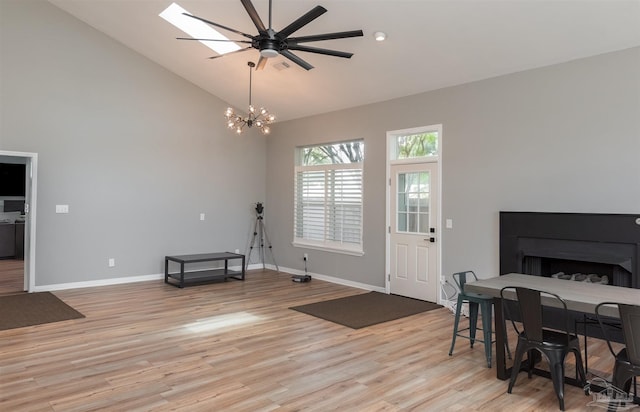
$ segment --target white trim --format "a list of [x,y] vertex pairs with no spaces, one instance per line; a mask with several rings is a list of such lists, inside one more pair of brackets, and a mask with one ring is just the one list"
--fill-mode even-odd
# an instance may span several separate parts
[[[307,272],[306,274],[310,275],[314,279],[325,281],[332,283],[355,288],[371,291],[375,291],[383,293],[387,293],[384,287],[380,287],[362,283],[347,280],[331,276],[314,273]],[[288,273],[294,275],[305,275],[305,272],[300,270],[289,268],[284,267],[280,267],[280,272]],[[275,267],[271,267],[268,264],[266,268],[275,270]]]
[[34,291],[36,292],[47,291],[56,291],[70,289],[104,286],[132,283],[145,281],[160,280],[164,280],[164,273],[160,274],[144,275],[139,276],[104,279],[91,281],[76,282],[50,285],[37,286]]
[[[51,291],[57,291],[71,289],[94,287],[115,285],[147,281],[163,281],[164,277],[164,273],[159,274],[154,274],[129,277],[125,277],[79,282],[39,286],[35,288],[34,292]],[[306,272],[313,278],[324,281],[345,286],[353,287],[359,289],[386,293],[385,288],[347,280],[327,275]],[[280,267],[280,273],[286,273],[294,275],[304,275],[305,271],[284,267]],[[248,265],[247,270],[256,270],[263,269],[263,265],[260,263]],[[265,264],[266,269],[276,271],[276,266],[269,264]],[[238,266],[237,269],[242,269]]]
[[332,247],[327,244],[320,245],[320,244],[309,243],[298,240],[296,240],[291,243],[294,247],[310,249],[343,254],[355,256],[363,256],[364,252],[360,244],[358,248],[354,248],[342,247],[338,246]]
[[29,192],[26,193],[25,200],[29,205],[29,213],[26,214],[26,220],[25,229],[29,230],[25,233],[24,268],[24,286],[28,292],[33,292],[36,288],[35,284],[36,282],[36,230],[37,190],[37,174],[38,154],[31,152],[0,151],[0,157],[18,157],[26,160],[26,165],[30,171],[30,181]]
[[417,157],[413,158],[401,159],[389,160],[390,165],[399,165],[412,164],[433,163],[437,163],[439,160],[439,156],[426,156],[422,157]]
[[363,162],[356,162],[352,163],[341,163],[318,165],[295,165],[295,172],[308,171],[323,171],[341,169],[363,169]]
[[[438,261],[437,266],[438,278],[442,278],[442,244],[444,236],[444,218],[443,220],[444,212],[442,207],[443,189],[442,157],[443,149],[443,128],[442,124],[436,124],[422,127],[418,127],[406,129],[387,131],[386,136],[386,188],[385,236],[385,293],[390,293],[390,237],[389,228],[391,227],[390,204],[391,200],[390,196],[391,166],[398,164],[437,163],[438,173],[438,185],[439,189],[438,198],[438,212],[439,210],[437,233],[436,240]],[[395,145],[395,136],[402,135],[423,133],[427,133],[435,130],[438,134],[438,155],[418,158],[391,160],[391,154]],[[438,287],[437,302],[442,304],[444,299],[441,287]]]

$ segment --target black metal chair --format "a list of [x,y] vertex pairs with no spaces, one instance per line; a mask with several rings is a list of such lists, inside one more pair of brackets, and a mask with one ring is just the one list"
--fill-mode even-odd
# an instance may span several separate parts
[[[612,385],[617,388],[629,393],[632,379],[640,375],[640,306],[610,302],[604,302],[597,305],[595,310],[597,318],[610,351],[615,359],[612,380]],[[605,305],[618,313],[621,325],[625,347],[616,353],[611,344],[610,325],[612,320],[611,313],[607,316],[603,314]]]
[[[523,357],[527,352],[528,360],[528,376],[531,377],[535,362],[534,357],[536,350],[549,362],[550,374],[559,404],[560,409],[564,411],[564,376],[566,355],[570,352],[574,353],[576,360],[576,369],[583,386],[587,382],[583,366],[578,336],[570,332],[567,306],[563,299],[556,294],[522,287],[505,287],[500,292],[506,317],[510,319],[515,330],[518,335],[517,345],[512,372],[507,392],[511,393],[521,366]],[[563,322],[564,330],[554,330],[544,327],[543,310],[542,300],[543,296],[556,300],[556,306],[562,309]],[[514,300],[514,292],[518,305],[519,319],[522,324],[522,332],[518,328],[513,314],[508,312],[509,300]]]
[[[486,358],[488,367],[491,368],[492,358],[492,314],[493,298],[488,295],[473,293],[464,291],[465,284],[470,280],[477,280],[477,277],[473,271],[457,272],[452,275],[458,289],[458,293],[454,325],[453,334],[449,355],[452,356],[457,336],[470,340],[470,346],[473,347],[474,343],[478,341],[484,344]],[[459,322],[462,310],[462,306],[467,301],[469,308],[469,327],[458,330]],[[482,329],[477,327],[478,310],[479,308],[482,315]],[[483,331],[483,339],[476,339],[476,331],[479,329]],[[461,334],[468,330],[470,335]],[[507,353],[511,356],[507,344]],[[468,276],[474,278],[469,280]]]

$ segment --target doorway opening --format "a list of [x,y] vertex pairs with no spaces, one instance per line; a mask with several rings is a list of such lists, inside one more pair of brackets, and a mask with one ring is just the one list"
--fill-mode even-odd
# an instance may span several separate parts
[[20,152],[0,151],[0,171],[2,182],[0,188],[0,294],[10,294],[24,292],[32,292],[35,287],[35,260],[36,198],[37,154]]
[[386,217],[387,221],[386,248],[386,292],[394,294],[439,303],[441,263],[440,232],[441,186],[442,178],[440,157],[441,153],[442,125],[433,125],[424,127],[392,131],[387,132],[387,186]]

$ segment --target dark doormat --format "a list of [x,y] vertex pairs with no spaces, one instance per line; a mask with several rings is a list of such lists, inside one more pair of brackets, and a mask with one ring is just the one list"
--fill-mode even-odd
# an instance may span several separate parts
[[84,315],[69,306],[50,292],[40,292],[38,293],[27,293],[4,296],[0,296],[0,330],[5,330],[72,319],[84,318]]
[[376,292],[371,292],[352,296],[293,307],[291,309],[352,328],[357,329],[435,309],[442,308],[442,306],[429,302],[393,295]]

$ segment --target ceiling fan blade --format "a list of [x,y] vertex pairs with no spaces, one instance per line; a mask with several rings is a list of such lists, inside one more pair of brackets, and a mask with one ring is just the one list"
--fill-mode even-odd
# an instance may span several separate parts
[[260,57],[255,70],[263,70],[267,62],[268,58],[266,58],[262,56],[260,56]]
[[317,6],[311,10],[304,15],[299,18],[277,33],[281,38],[286,38],[293,33],[317,18],[328,11],[323,6]]
[[289,44],[294,43],[300,43],[327,40],[347,38],[355,37],[359,37],[363,36],[363,30],[353,30],[355,31],[350,31],[330,33],[289,38],[288,40]]
[[266,28],[251,1],[252,0],[241,0],[241,2],[245,8],[251,19],[256,27],[260,33],[266,32]]
[[283,56],[287,58],[293,62],[297,64],[306,70],[310,70],[314,67],[308,63],[294,54],[287,50],[281,50],[280,53]]
[[225,42],[244,43],[251,44],[252,42],[253,41],[245,40],[232,40],[214,39],[210,39],[190,38],[179,37],[175,39],[181,40],[185,40],[206,41],[212,41]]
[[227,55],[236,53],[243,52],[254,48],[251,46],[245,48],[230,52],[215,56],[210,57],[207,59],[213,59],[223,57]]
[[239,31],[222,25],[205,19],[197,16],[186,13],[183,13],[183,15],[187,16],[211,25],[215,27],[221,28],[234,33],[241,35],[250,39],[253,39],[254,36]]
[[353,53],[344,52],[340,51],[326,49],[313,47],[295,45],[291,46],[287,46],[289,50],[293,50],[321,54],[338,57],[349,58],[353,57]]

